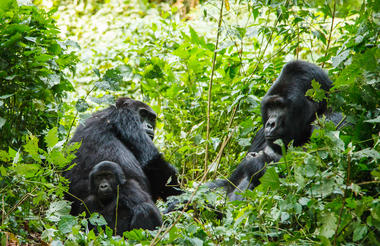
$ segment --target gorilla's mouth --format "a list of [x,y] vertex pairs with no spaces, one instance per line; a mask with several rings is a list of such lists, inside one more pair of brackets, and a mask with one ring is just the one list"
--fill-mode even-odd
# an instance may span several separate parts
[[268,141],[272,141],[272,142],[276,140],[281,138],[281,136],[277,135],[272,135],[268,136],[265,136],[265,139]]
[[113,199],[114,194],[112,192],[111,190],[111,192],[103,193],[98,193],[99,200],[104,204],[108,203],[110,200],[114,200]]
[[153,140],[154,138],[154,132],[152,131],[146,130],[147,135]]

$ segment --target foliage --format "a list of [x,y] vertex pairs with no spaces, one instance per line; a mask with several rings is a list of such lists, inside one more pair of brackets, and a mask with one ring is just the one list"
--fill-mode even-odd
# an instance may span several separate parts
[[[42,241],[54,244],[99,244],[132,245],[136,244],[205,245],[274,244],[315,245],[375,245],[379,244],[380,227],[379,104],[379,59],[380,8],[375,0],[357,1],[334,1],[328,4],[323,1],[247,1],[229,2],[229,8],[223,8],[222,19],[217,48],[216,40],[221,1],[206,2],[191,14],[186,22],[180,21],[176,9],[165,4],[153,5],[139,1],[81,1],[59,5],[57,20],[64,36],[78,41],[82,48],[77,71],[72,81],[76,90],[67,100],[65,117],[58,122],[68,131],[91,112],[110,103],[119,95],[128,96],[148,102],[159,115],[156,143],[165,154],[166,158],[178,168],[182,185],[188,192],[179,198],[184,203],[190,200],[189,209],[164,215],[164,226],[156,231],[136,230],[124,233],[124,237],[113,237],[111,229],[98,227],[97,232],[89,228],[89,223],[102,225],[102,221],[95,215],[89,219],[68,215],[68,204],[60,200],[61,194],[55,189],[47,190],[52,195],[42,204],[29,209],[22,198],[33,191],[31,186],[21,190],[7,181],[4,189],[21,192],[18,196],[3,203],[10,207],[22,205],[17,212],[28,214],[32,211],[44,211],[34,220],[27,220],[39,225],[28,231],[42,233]],[[207,176],[209,180],[228,177],[245,154],[252,137],[261,126],[259,103],[262,97],[276,78],[285,62],[293,59],[304,59],[324,67],[334,82],[334,89],[326,95],[314,84],[308,95],[317,100],[327,98],[331,109],[342,113],[346,118],[346,127],[338,128],[323,118],[316,120],[316,128],[309,143],[301,148],[290,147],[278,163],[270,163],[259,187],[243,193],[244,201],[228,202],[221,191],[211,192],[206,187],[199,187]],[[31,164],[42,160],[43,171],[48,160],[49,150],[32,151],[37,138],[29,137],[25,149]],[[22,228],[20,217],[15,216],[16,225],[2,224],[1,230],[11,232],[26,241],[32,239],[12,228]],[[207,137],[207,110],[210,104],[210,138]],[[8,164],[1,170],[11,172],[14,164]],[[56,185],[62,186],[52,165]],[[40,173],[34,173],[33,179],[42,180]],[[157,205],[163,211],[167,205],[162,202]],[[214,71],[214,78],[210,88],[210,78]],[[27,179],[28,172],[19,178]],[[208,145],[208,159],[204,157]],[[348,7],[361,5],[360,9]],[[212,64],[216,53],[214,70]]]
[[[67,190],[66,183],[63,178],[58,172],[71,163],[75,156],[74,153],[79,146],[78,144],[67,147],[63,147],[64,141],[59,141],[57,133],[57,128],[52,128],[47,134],[44,139],[44,143],[48,148],[45,150],[39,148],[39,139],[30,134],[26,139],[26,143],[19,150],[15,150],[10,147],[8,151],[0,150],[0,187],[2,215],[1,219],[0,232],[5,232],[18,235],[19,239],[15,241],[21,244],[28,242],[39,242],[39,235],[44,229],[46,221],[44,214],[50,203],[55,200],[62,198],[63,192]],[[6,236],[3,233],[1,237]]]
[[4,1],[9,3],[11,8],[0,12],[0,79],[1,83],[0,90],[0,147],[5,148],[9,146],[18,148],[22,142],[21,137],[30,133],[39,136],[48,128],[56,126],[63,114],[62,99],[68,91],[72,91],[73,87],[66,75],[67,69],[73,72],[76,58],[67,48],[72,43],[59,41],[57,28],[51,16],[53,12],[48,13],[33,6],[18,6],[12,1]]

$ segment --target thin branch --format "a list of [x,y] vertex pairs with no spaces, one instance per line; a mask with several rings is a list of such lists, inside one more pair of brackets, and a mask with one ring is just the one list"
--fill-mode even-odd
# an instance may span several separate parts
[[338,236],[338,232],[342,217],[344,206],[345,208],[346,199],[347,195],[347,191],[350,184],[350,180],[351,164],[351,157],[350,153],[348,153],[347,160],[347,173],[346,186],[344,191],[343,200],[342,206],[340,210],[339,217],[337,225],[335,232],[333,244],[334,246],[336,245],[336,241]]
[[35,187],[32,191],[26,194],[11,208],[4,216],[4,220],[19,206],[30,196],[32,196],[32,193],[39,187]]
[[366,182],[357,183],[356,185],[360,186],[360,185],[375,184],[380,183],[380,181],[364,181]]
[[218,25],[216,42],[214,52],[212,68],[211,76],[210,78],[208,92],[208,97],[207,118],[207,129],[206,138],[205,159],[205,170],[207,170],[208,162],[208,151],[209,147],[210,129],[210,121],[211,105],[212,87],[213,83],[213,79],[215,71],[216,60],[217,52],[221,30],[221,26],[223,14],[223,10],[224,0],[221,0],[221,5],[219,19]]
[[[90,215],[91,213],[90,211],[83,200],[69,192],[64,189],[60,187],[55,187],[53,188],[61,191],[67,194],[80,201],[84,206],[86,210]],[[49,184],[41,182],[28,180],[24,180],[23,182],[38,184],[46,186],[50,185]]]
[[[263,50],[259,52],[258,60],[254,69],[250,76],[251,79],[252,77],[258,68],[259,64],[261,64],[261,62],[269,45],[273,39],[274,31],[272,31],[268,40],[267,41],[265,46]],[[278,17],[275,21],[274,26],[273,24],[273,29],[276,28],[282,15],[282,12],[281,12]],[[288,0],[285,2],[285,6],[288,6]],[[269,18],[269,15],[268,16]]]
[[[230,140],[232,136],[232,133],[227,133],[227,136],[225,136],[222,143],[219,151],[216,157],[213,162],[213,163],[217,163],[216,164],[215,170],[217,170],[218,167],[223,153],[225,148]],[[237,105],[240,103],[238,101],[237,104],[233,109],[229,122],[228,127],[227,125],[227,130],[231,128],[232,124],[236,114],[237,109]],[[216,171],[215,174],[216,176]],[[215,179],[215,176],[214,177]]]
[[114,236],[118,235],[117,234],[116,231],[117,233],[117,229],[118,213],[119,197],[119,185],[117,185],[117,198],[116,202],[115,215],[115,221],[114,232]]
[[[75,115],[73,120],[72,121],[69,129],[67,135],[65,142],[64,146],[65,145],[69,142],[68,141],[70,136],[71,131],[76,120],[78,116],[79,112],[78,109]],[[90,94],[97,86],[94,85],[91,89],[91,90],[87,92],[86,96],[84,97],[84,101],[86,101],[86,100]]]
[[5,207],[4,196],[2,196],[2,225],[4,223],[5,219]]
[[[330,30],[329,36],[326,49],[324,57],[326,57],[330,46],[331,38],[333,30],[335,16],[336,8],[336,1],[334,0],[333,10],[332,14],[332,18]],[[325,62],[324,60],[321,66],[323,68],[325,64]]]
[[[217,166],[219,165],[222,154],[225,148],[230,140],[232,136],[229,133],[224,139],[220,149],[217,155],[217,156],[213,162],[214,164],[216,161]],[[241,98],[239,100],[233,108],[228,127],[226,128],[229,129],[230,129],[231,126],[233,121],[236,114],[237,109],[240,103]],[[288,46],[288,43],[287,43],[282,47],[274,54],[270,57],[264,60],[263,64],[264,63],[269,60],[276,56],[279,53],[286,47]],[[269,40],[267,43],[267,44],[262,52],[264,54],[268,46],[268,45],[272,39],[273,31]],[[258,64],[261,62],[257,62],[257,64],[254,70],[251,74],[249,78],[251,78],[258,67]],[[281,13],[273,26],[276,27],[279,21],[278,19],[281,17]],[[261,61],[263,57],[263,55],[261,55],[259,59]],[[259,56],[261,52],[260,50],[259,54]],[[262,42],[263,44],[263,39]]]
[[[213,79],[214,69],[215,71],[216,51],[218,46],[218,42],[220,34],[220,30],[223,14],[224,0],[222,0],[221,3],[219,20],[218,27],[218,31],[217,36],[216,45],[214,53],[213,64],[212,72],[210,80],[208,97],[207,128],[207,141],[206,145],[205,164],[205,171],[201,181],[202,184],[206,179],[207,175],[210,170],[211,169],[207,167],[208,153],[208,143],[210,127],[210,114],[211,96],[211,92]],[[177,217],[173,223],[161,234],[161,228],[160,230],[150,244],[151,246],[156,244],[160,242],[171,229],[178,223],[180,219],[183,215],[192,201],[196,193],[199,189],[200,186],[197,186],[195,190],[192,193],[188,201],[185,205],[181,212]]]

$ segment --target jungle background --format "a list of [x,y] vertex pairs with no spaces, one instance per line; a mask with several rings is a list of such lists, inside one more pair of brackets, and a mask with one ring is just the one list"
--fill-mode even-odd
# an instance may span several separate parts
[[[334,0],[330,1],[272,0],[149,1],[145,0],[46,0],[26,1],[0,0],[0,237],[2,245],[156,245],[380,245],[380,153],[379,66],[380,3],[376,0]],[[163,215],[164,225],[156,231],[133,230],[120,237],[113,236],[112,228],[104,227],[104,219],[95,214],[89,218],[70,216],[70,203],[62,199],[69,184],[60,174],[71,161],[78,146],[66,145],[75,128],[95,111],[110,106],[119,96],[127,96],[146,102],[158,113],[155,143],[167,160],[177,168],[181,185],[188,192],[179,198],[191,202],[191,209],[185,212],[178,211]],[[294,59],[303,59],[323,67],[334,82],[334,87],[327,95],[329,107],[343,113],[349,125],[339,130],[321,117],[314,123],[318,126],[307,145],[297,148],[290,146],[280,162],[269,164],[258,188],[242,193],[246,200],[229,202],[222,191],[211,192],[201,185],[211,180],[228,177],[245,155],[253,136],[261,126],[260,100],[278,76],[283,64]],[[316,99],[325,97],[316,85],[308,94]],[[97,232],[89,229],[89,223],[99,226]],[[160,202],[156,205],[163,211],[167,204]]]

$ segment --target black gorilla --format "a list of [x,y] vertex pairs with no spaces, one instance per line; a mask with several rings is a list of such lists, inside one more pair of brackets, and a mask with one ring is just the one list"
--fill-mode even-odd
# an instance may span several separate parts
[[[89,184],[90,196],[84,201],[91,213],[97,212],[103,215],[109,227],[114,229],[117,222],[116,233],[120,235],[125,231],[137,228],[149,229],[153,229],[162,224],[160,212],[154,204],[149,194],[143,190],[137,181],[133,179],[127,179],[121,167],[116,163],[108,161],[102,161],[93,167],[89,175]],[[116,189],[119,185],[119,190]]]
[[[228,195],[231,200],[237,200],[242,198],[235,193],[248,189],[252,189],[259,185],[259,179],[265,172],[265,164],[274,161],[278,161],[281,157],[281,147],[273,142],[280,139],[284,142],[285,146],[293,141],[294,146],[300,146],[306,143],[310,138],[313,129],[312,122],[316,119],[316,115],[320,115],[325,113],[327,109],[326,101],[316,102],[305,96],[306,91],[312,88],[311,83],[314,80],[318,82],[323,90],[328,91],[332,86],[332,82],[324,71],[316,65],[303,61],[293,61],[286,64],[281,71],[280,75],[263,98],[261,104],[261,111],[263,122],[263,126],[254,138],[251,146],[248,151],[247,155],[232,174],[228,180],[217,180],[209,187],[225,187]],[[338,124],[338,120],[343,118],[337,113],[332,113],[326,116]]]
[[[119,98],[115,105],[94,114],[82,125],[78,126],[71,142],[82,142],[73,162],[77,164],[71,169],[64,172],[64,176],[70,180],[69,193],[67,199],[73,201],[72,208],[72,214],[76,215],[80,212],[81,202],[77,197],[84,200],[90,195],[88,185],[89,174],[95,165],[102,161],[112,161],[120,165],[128,182],[134,182],[139,185],[139,189],[149,194],[154,202],[159,198],[165,199],[169,196],[183,193],[178,188],[177,174],[175,168],[165,161],[157,149],[152,141],[155,124],[156,116],[155,112],[146,104],[129,98]],[[138,190],[134,190],[133,193],[138,193]]]

